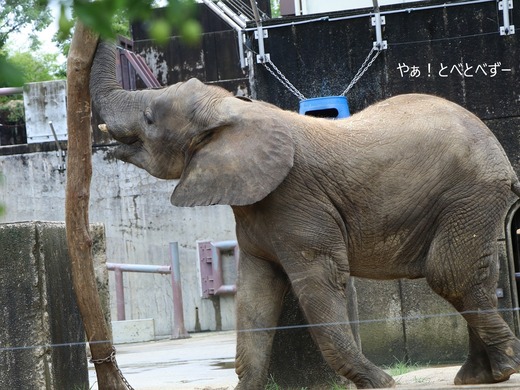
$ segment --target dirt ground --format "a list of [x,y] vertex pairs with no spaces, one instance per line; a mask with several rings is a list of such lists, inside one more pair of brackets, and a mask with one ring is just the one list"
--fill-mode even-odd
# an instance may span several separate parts
[[[454,386],[453,379],[461,366],[448,366],[446,367],[436,367],[420,369],[401,375],[394,377],[396,381],[396,389],[405,390],[415,390],[419,389],[430,390],[492,390],[511,389],[520,390],[520,374],[515,374],[507,381],[502,383],[490,385],[476,385]],[[195,388],[195,390],[232,390],[235,386],[227,386],[223,387],[211,387]]]
[[440,390],[451,389],[465,390],[482,389],[513,389],[520,390],[520,374],[514,374],[508,381],[497,384],[489,385],[475,385],[455,386],[453,383],[454,378],[460,367],[461,366],[449,366],[447,367],[439,367],[419,369],[399,376],[394,377],[397,384],[397,389],[436,389]]

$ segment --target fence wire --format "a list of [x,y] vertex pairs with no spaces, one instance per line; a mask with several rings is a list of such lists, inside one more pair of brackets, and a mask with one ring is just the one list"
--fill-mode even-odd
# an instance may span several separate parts
[[[234,331],[238,333],[251,332],[260,332],[284,330],[311,329],[311,328],[337,326],[369,324],[392,322],[397,322],[423,320],[468,315],[482,315],[498,313],[516,312],[520,312],[520,307],[512,308],[499,308],[495,310],[475,310],[460,312],[454,312],[427,314],[421,314],[406,316],[400,316],[384,318],[370,319],[364,319],[353,321],[325,322],[321,323],[290,325],[270,327],[262,327],[246,329],[230,329],[230,331]],[[81,346],[86,346],[90,344],[94,344],[113,343],[113,340],[97,340],[95,341],[76,341],[61,343],[35,345],[17,346],[8,346],[0,345],[0,353],[4,352],[25,350],[59,348]]]

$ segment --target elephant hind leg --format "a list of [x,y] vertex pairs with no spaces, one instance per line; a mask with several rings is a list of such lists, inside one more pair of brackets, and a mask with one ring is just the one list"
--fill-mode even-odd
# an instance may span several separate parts
[[[514,335],[497,311],[496,285],[498,278],[498,269],[496,255],[496,233],[488,230],[457,237],[453,232],[447,232],[443,238],[451,236],[450,244],[443,246],[436,242],[432,248],[431,256],[428,260],[426,278],[433,290],[452,304],[467,321],[469,332],[469,353],[467,359],[455,379],[455,384],[474,384],[495,383],[507,380],[510,375],[520,370],[520,342]],[[447,243],[441,239],[440,243]]]
[[457,385],[481,384],[502,382],[509,379],[510,375],[516,371],[512,368],[503,370],[497,375],[494,372],[491,366],[490,359],[486,347],[482,341],[472,328],[468,326],[469,340],[469,352],[467,360],[456,375],[454,382]]
[[493,307],[480,312],[473,310],[466,310],[461,313],[468,322],[469,338],[469,353],[466,361],[457,374],[455,380],[455,384],[476,384],[495,383],[508,380],[510,376],[520,370],[520,342],[512,333],[507,325]]

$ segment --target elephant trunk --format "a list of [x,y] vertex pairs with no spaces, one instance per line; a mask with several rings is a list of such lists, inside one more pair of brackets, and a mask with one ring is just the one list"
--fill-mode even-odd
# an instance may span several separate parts
[[133,137],[137,135],[137,127],[133,128],[132,124],[137,124],[137,116],[139,112],[139,92],[130,92],[122,89],[116,78],[116,48],[114,44],[101,41],[98,46],[91,70],[90,85],[90,89],[92,101],[92,109],[97,111],[106,124],[105,130],[107,130],[116,138]]

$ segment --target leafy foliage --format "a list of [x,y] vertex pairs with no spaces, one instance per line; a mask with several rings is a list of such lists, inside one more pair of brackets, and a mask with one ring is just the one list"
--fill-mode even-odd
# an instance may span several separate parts
[[15,66],[7,60],[7,56],[4,52],[0,52],[0,87],[13,86],[18,86],[23,84],[23,76],[20,70]]
[[3,0],[0,9],[0,87],[9,86],[20,86],[23,82],[22,73],[14,66],[7,61],[6,54],[1,52],[5,45],[10,34],[21,31],[22,28],[28,25],[33,25],[33,32],[28,36],[32,49],[39,44],[35,33],[42,30],[47,27],[51,20],[51,15],[46,1],[38,0]]
[[24,27],[31,24],[33,25],[33,32],[29,37],[33,44],[37,44],[37,39],[34,32],[40,31],[47,27],[51,21],[51,16],[50,11],[47,5],[47,1],[37,0],[3,0],[0,9],[0,50],[5,44],[10,33],[18,32]]
[[[160,43],[166,43],[170,35],[182,35],[188,43],[197,42],[202,31],[200,25],[194,18],[196,9],[194,0],[168,0],[165,15],[158,19],[153,18],[153,10],[155,6],[155,0],[107,0],[90,2],[85,0],[73,0],[73,14],[87,26],[99,33],[102,38],[112,38],[120,32],[122,19],[130,22],[139,20],[148,22],[150,36]],[[60,38],[67,37],[74,23],[66,16],[65,7],[61,7],[60,20]]]
[[17,99],[11,99],[4,96],[0,98],[0,122],[19,123],[24,123],[24,111],[23,100]]
[[46,54],[38,55],[32,52],[15,52],[8,56],[9,62],[20,70],[25,76],[25,82],[31,82],[46,81],[56,79],[62,79],[66,78],[66,70],[64,66],[58,65],[57,58],[57,54]]
[[271,14],[272,18],[277,18],[281,16],[280,5],[280,0],[272,0],[270,1],[271,7]]
[[[67,54],[75,17],[80,20],[103,38],[114,38],[118,34],[128,35],[129,26],[132,21],[146,21],[149,27],[150,36],[162,44],[166,43],[171,35],[180,35],[189,43],[194,43],[198,41],[202,32],[201,26],[194,18],[196,9],[194,0],[168,0],[165,14],[158,19],[153,17],[153,11],[155,4],[155,0],[99,0],[95,1],[81,0],[57,0],[60,6],[59,30],[57,38],[61,43],[62,51]],[[19,31],[24,26],[32,24],[34,31],[39,31],[48,26],[51,20],[48,5],[50,0],[3,0],[6,5],[0,12],[3,21],[0,27],[0,49],[4,46],[8,36],[11,32]],[[18,86],[23,84],[22,71],[7,60],[6,55],[0,52],[0,86]],[[73,19],[67,13],[68,6],[72,8]]]
[[[61,10],[60,23],[60,27],[63,22],[63,27],[58,30],[52,40],[60,50],[64,56],[68,56],[71,41],[73,32],[73,20],[67,19],[64,8],[62,8]],[[125,9],[119,9],[112,17],[112,23],[111,28],[113,35],[109,37],[118,35],[127,36],[131,36],[130,26],[130,22]],[[73,19],[76,18],[73,12]]]

